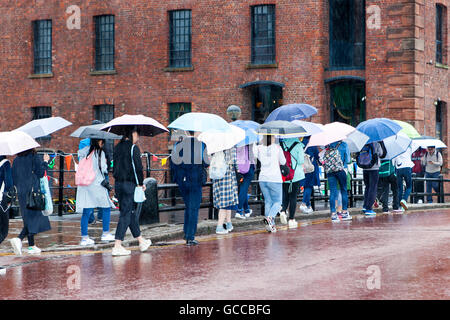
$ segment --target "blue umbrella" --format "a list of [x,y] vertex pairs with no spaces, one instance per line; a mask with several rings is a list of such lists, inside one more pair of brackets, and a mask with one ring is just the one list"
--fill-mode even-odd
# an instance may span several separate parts
[[397,134],[402,128],[401,126],[392,120],[385,118],[373,118],[375,119],[370,119],[360,123],[356,128],[356,129],[370,137],[367,143],[381,141],[389,137]]
[[259,128],[260,124],[254,121],[248,120],[237,120],[233,122],[230,123],[241,128],[245,130],[246,129],[252,129],[256,131]]
[[262,136],[258,135],[256,131],[259,127],[261,125],[253,121],[238,120],[230,123],[230,124],[245,130],[245,139],[236,145],[239,147],[252,144],[257,143],[262,140]]
[[167,128],[189,131],[195,131],[202,132],[210,130],[222,131],[226,131],[230,130],[230,126],[228,122],[218,115],[208,113],[192,112],[184,114],[171,123]]
[[287,104],[289,105],[284,105],[276,109],[270,113],[265,122],[268,122],[278,120],[289,121],[305,119],[310,117],[318,113],[317,109],[311,105],[305,104]]

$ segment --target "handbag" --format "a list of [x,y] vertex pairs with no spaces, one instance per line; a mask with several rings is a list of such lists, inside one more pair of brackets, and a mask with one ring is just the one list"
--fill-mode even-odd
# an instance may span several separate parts
[[[45,198],[45,194],[41,191],[40,187],[35,189],[34,184],[30,192],[28,193],[27,197],[27,201],[26,208],[30,210],[41,211],[45,210],[45,202],[46,204]],[[33,180],[37,179],[36,176],[33,171]]]
[[305,153],[304,160],[303,169],[304,167],[304,172],[305,174],[314,172],[315,170],[315,168],[311,161],[311,159],[309,155]]
[[145,201],[146,200],[145,193],[143,189],[143,187],[139,186],[139,184],[138,180],[134,163],[133,155],[133,151],[135,146],[134,144],[131,149],[131,160],[135,177],[136,181],[136,185],[134,193],[134,202],[139,203],[141,203]]
[[44,177],[40,179],[40,186],[41,190],[45,195],[45,208],[43,211],[44,216],[50,216],[53,212],[53,204],[52,197],[49,186],[47,175],[44,176]]

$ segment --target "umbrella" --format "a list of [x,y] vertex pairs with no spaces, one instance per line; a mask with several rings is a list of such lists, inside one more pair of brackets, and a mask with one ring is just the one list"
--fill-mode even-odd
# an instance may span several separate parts
[[178,129],[188,131],[194,131],[201,132],[209,130],[221,130],[225,131],[229,130],[229,126],[228,122],[221,117],[217,115],[209,113],[190,112],[185,114],[184,114],[171,123],[169,124],[168,128],[174,129]]
[[40,146],[30,135],[24,132],[15,130],[8,132],[0,132],[0,155],[11,156],[27,150],[36,148]]
[[27,133],[33,138],[37,138],[46,136],[64,128],[71,125],[72,123],[68,121],[61,117],[50,117],[46,118],[34,120],[14,130],[21,131]]
[[307,135],[312,135],[323,131],[323,127],[325,127],[321,124],[306,121],[296,120],[295,120],[291,122],[293,123],[302,126],[306,131],[309,134]]
[[305,129],[301,126],[297,124],[292,123],[292,122],[276,120],[278,121],[274,121],[266,122],[260,126],[258,130],[258,134],[267,135],[272,135],[286,137],[291,137],[306,136],[307,134]]
[[259,128],[260,124],[254,121],[248,120],[236,120],[236,121],[229,123],[243,129],[252,129],[256,131]]
[[[244,140],[238,143],[237,146],[239,147],[252,144],[254,143],[258,143],[262,138],[262,137],[258,135],[254,128],[253,130],[254,125],[252,124],[247,125],[244,121],[239,120],[239,122],[237,121],[231,123],[232,126],[235,126],[240,128],[244,130],[245,132],[245,136]],[[259,124],[255,122],[253,123],[256,123],[259,128]],[[254,121],[250,121],[248,122],[252,122]]]
[[362,122],[355,128],[370,137],[368,143],[377,141],[381,141],[389,137],[397,134],[402,128],[399,124],[396,123],[392,120],[385,118],[373,118],[375,119],[370,119]]
[[240,142],[245,139],[245,130],[233,125],[229,125],[229,130],[226,131],[222,130],[210,130],[203,132],[198,136],[198,140],[204,142],[206,145],[208,154],[212,154],[221,151],[229,149],[235,146]]
[[102,139],[110,139],[117,140],[122,138],[123,137],[109,132],[103,131],[101,131],[101,128],[105,125],[103,124],[96,124],[98,125],[83,126],[79,128],[70,135],[72,137],[81,138]]
[[398,133],[398,134],[387,138],[383,140],[384,145],[386,149],[386,156],[382,159],[392,159],[403,153],[411,146],[412,140],[405,134],[401,132]]
[[278,120],[288,121],[299,120],[303,119],[308,118],[318,113],[317,109],[311,105],[305,104],[287,104],[289,105],[284,105],[276,109],[270,113],[265,122],[268,122]]
[[145,136],[153,136],[169,131],[162,124],[152,118],[141,115],[123,115],[112,120],[102,126],[101,130],[110,132],[116,134],[124,134],[127,129],[131,127],[137,127],[140,131],[140,135]]
[[413,150],[415,146],[416,150],[420,147],[424,149],[425,149],[429,146],[434,146],[436,149],[441,148],[447,148],[447,147],[444,142],[438,139],[432,137],[424,136],[423,137],[415,139],[412,140]]
[[412,139],[415,138],[420,138],[421,136],[415,128],[410,124],[406,122],[398,120],[392,120],[401,126],[402,128],[401,132],[405,133],[408,137]]

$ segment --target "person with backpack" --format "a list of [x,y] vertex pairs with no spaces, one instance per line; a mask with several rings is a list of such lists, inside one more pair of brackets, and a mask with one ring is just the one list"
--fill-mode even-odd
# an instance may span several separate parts
[[12,178],[17,191],[21,214],[23,219],[23,228],[18,237],[10,239],[11,245],[16,255],[22,255],[22,241],[26,236],[28,240],[28,245],[27,254],[41,254],[41,249],[36,246],[34,238],[36,234],[51,230],[50,222],[48,217],[43,215],[42,210],[38,210],[34,207],[30,207],[29,197],[33,190],[40,190],[40,179],[45,176],[45,171],[48,170],[48,163],[50,159],[48,154],[43,154],[43,160],[36,153],[36,149],[31,149],[19,153],[13,162],[12,169]]
[[274,137],[269,135],[263,137],[262,144],[254,145],[254,155],[261,162],[261,167],[259,177],[259,184],[264,197],[265,205],[265,217],[264,221],[267,231],[272,232],[276,232],[275,222],[275,218],[282,206],[283,188],[283,180],[280,165],[286,165],[286,160],[283,151],[279,144],[274,143]]
[[187,246],[199,245],[195,237],[198,221],[198,216],[202,198],[202,186],[206,184],[207,180],[207,176],[206,169],[208,166],[206,155],[206,145],[197,139],[198,133],[190,132],[191,136],[188,136],[175,144],[172,151],[170,165],[172,180],[177,183],[185,204],[184,219],[184,224],[183,229]]
[[9,161],[3,154],[0,158],[0,244],[7,238],[9,229],[9,214],[10,204],[12,200],[11,193],[14,186],[13,185],[12,173],[11,166]]
[[248,200],[248,190],[250,186],[252,180],[254,176],[255,168],[255,163],[253,153],[253,144],[249,145],[241,146],[237,147],[237,173],[238,187],[239,199],[238,208],[234,218],[245,219],[251,216],[252,211],[249,207]]
[[[298,224],[295,219],[295,216],[297,204],[297,198],[300,188],[300,182],[305,177],[303,169],[304,157],[305,157],[302,143],[300,142],[298,138],[289,138],[280,140],[280,145],[286,160],[286,164],[290,170],[289,176],[283,177],[283,194],[282,207],[280,213],[280,219],[282,224],[288,224],[288,228],[297,228]],[[286,211],[289,207],[289,224],[287,220]]]
[[[302,138],[302,143],[305,149],[306,147],[305,154],[304,166],[305,172],[305,179],[301,181],[301,185],[304,189],[302,202],[300,206],[300,210],[305,214],[309,214],[313,212],[311,205],[311,196],[313,192],[315,186],[320,187],[321,183],[320,180],[319,157],[319,150],[317,146],[311,146],[306,148],[310,140],[310,136]],[[314,166],[310,170],[306,170],[305,163],[309,162]]]
[[[412,153],[411,159],[414,165],[412,168],[412,176],[415,178],[424,178],[425,174],[425,169],[422,163],[422,159],[427,152],[427,150],[423,148],[419,147],[417,150]],[[424,193],[425,189],[425,185],[424,181],[414,181],[414,189],[416,193]],[[411,198],[413,203],[424,203],[424,196],[415,196]]]
[[379,142],[372,142],[363,146],[360,152],[357,153],[356,158],[356,162],[359,167],[363,169],[363,178],[365,187],[364,196],[363,208],[362,210],[365,215],[370,216],[374,216],[377,214],[372,209],[374,203],[376,199],[378,186],[380,162],[380,158],[384,158],[386,154],[386,150],[383,145]]
[[[440,174],[441,167],[443,164],[443,159],[441,153],[437,151],[434,145],[427,146],[427,153],[423,156],[422,160],[422,164],[425,168],[425,178],[430,178],[434,179],[439,178]],[[439,191],[439,181],[426,181],[426,193],[428,193],[427,198],[427,203],[433,203],[433,199],[431,194],[433,189],[437,194]]]
[[[412,149],[410,145],[405,152],[393,159],[393,163],[396,169],[397,181],[398,186],[399,190],[398,191],[398,195],[400,200],[400,204],[404,210],[408,210],[407,202],[410,194],[412,190],[412,167],[414,167],[414,164],[411,159],[412,157]],[[406,186],[404,193],[403,191],[403,182],[405,182]]]
[[[341,154],[339,148],[342,142],[337,142],[329,145],[325,148],[322,159],[322,164],[327,177],[330,190],[330,202],[331,222],[337,222],[350,220],[352,219],[347,210],[348,208],[347,180],[347,176]],[[336,202],[338,194],[340,192],[342,200],[342,211],[341,216],[338,215],[336,209]],[[339,189],[337,188],[339,183]]]
[[[211,160],[209,169],[210,171],[210,177],[213,181],[213,202],[215,208],[219,209],[218,217],[218,221],[216,229],[216,234],[227,234],[233,230],[233,226],[231,220],[231,212],[237,210],[239,201],[238,196],[238,190],[236,172],[236,166],[237,160],[236,149],[234,146],[233,148],[218,152],[213,154]],[[226,220],[226,228],[222,227]]]
[[392,191],[393,196],[393,200],[392,205],[394,214],[398,214],[403,212],[399,208],[399,191],[396,173],[395,168],[391,160],[381,160],[379,171],[378,193],[378,198],[381,201],[384,214],[389,214],[389,186]]
[[76,201],[76,213],[82,213],[81,224],[81,237],[80,246],[87,246],[94,245],[95,241],[88,237],[88,221],[95,208],[99,208],[99,212],[102,212],[102,216],[103,232],[101,237],[101,241],[109,242],[114,241],[114,237],[110,232],[110,220],[111,208],[115,207],[109,197],[109,190],[102,184],[108,171],[105,152],[102,150],[106,140],[100,139],[90,139],[90,145],[78,151],[78,156],[80,160],[76,176],[77,179],[81,175],[90,175],[89,180],[84,183],[80,182],[77,188]]

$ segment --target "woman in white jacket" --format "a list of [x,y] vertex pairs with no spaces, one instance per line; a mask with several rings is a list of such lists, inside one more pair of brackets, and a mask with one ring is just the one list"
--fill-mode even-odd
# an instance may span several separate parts
[[281,208],[282,202],[283,190],[282,185],[283,181],[280,166],[286,164],[286,160],[279,144],[273,143],[273,136],[265,136],[262,145],[254,145],[254,155],[261,163],[261,170],[259,176],[259,184],[265,200],[265,221],[266,227],[269,232],[276,232],[275,223],[275,218]]

